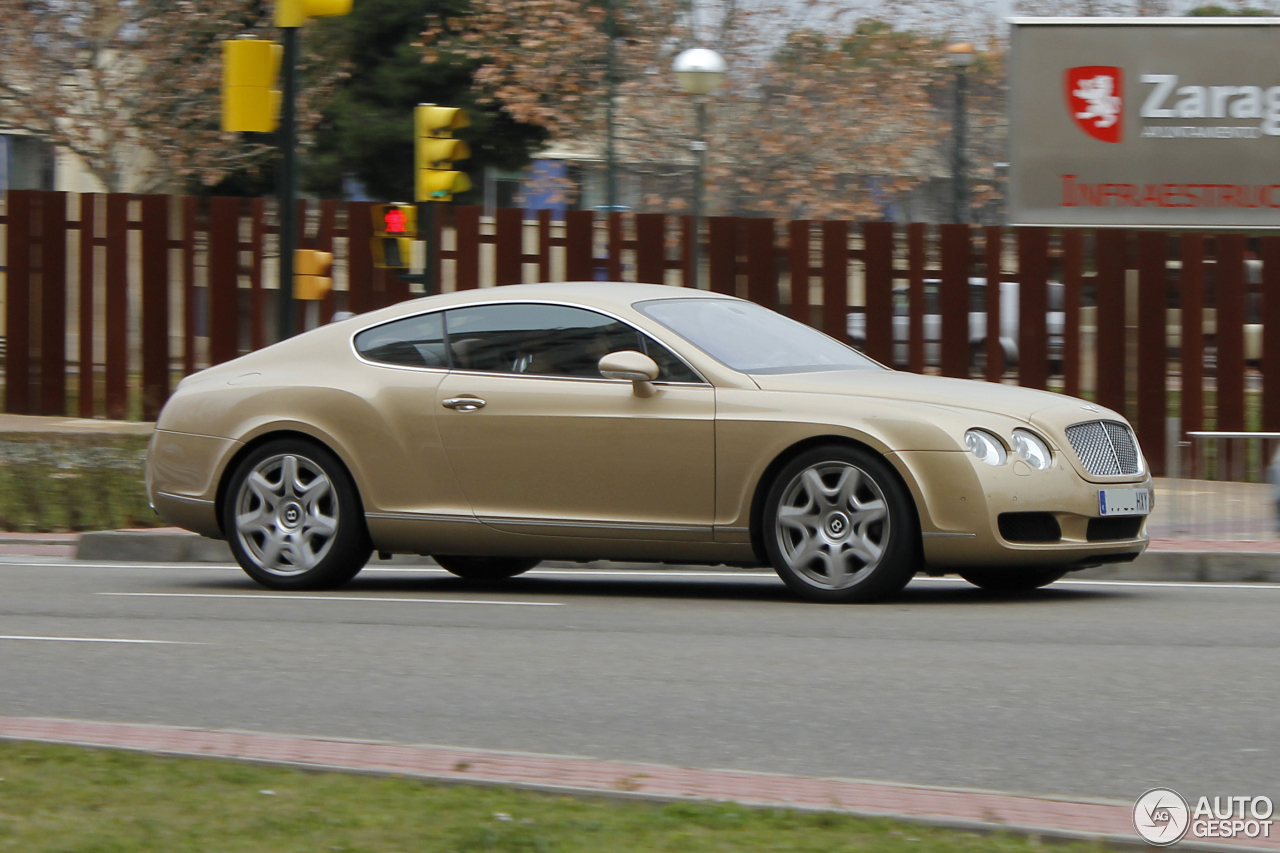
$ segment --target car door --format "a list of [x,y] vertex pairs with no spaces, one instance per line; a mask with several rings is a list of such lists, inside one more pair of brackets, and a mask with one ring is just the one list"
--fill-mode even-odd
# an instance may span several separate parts
[[[612,317],[578,307],[532,303],[496,303],[452,309],[445,313],[452,368],[436,392],[437,421],[447,456],[476,515],[486,524],[512,532],[608,538],[711,540],[714,509],[714,389],[682,361],[651,338]],[[596,366],[601,355],[622,350],[645,350],[662,368],[653,396],[637,396],[631,382],[602,378]]]

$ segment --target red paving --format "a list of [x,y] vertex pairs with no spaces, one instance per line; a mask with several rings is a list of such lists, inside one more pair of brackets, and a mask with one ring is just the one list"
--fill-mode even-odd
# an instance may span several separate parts
[[[582,792],[626,793],[659,797],[732,801],[755,805],[841,811],[939,821],[957,825],[1016,828],[1042,832],[1137,839],[1133,826],[1131,804],[1099,801],[1087,802],[1065,799],[740,771],[700,769],[548,755],[499,752],[449,747],[368,742],[229,731],[0,716],[0,738],[132,749],[168,754],[243,759],[355,771],[391,773],[437,780],[493,783]],[[1280,851],[1280,838],[1267,840],[1227,845]]]

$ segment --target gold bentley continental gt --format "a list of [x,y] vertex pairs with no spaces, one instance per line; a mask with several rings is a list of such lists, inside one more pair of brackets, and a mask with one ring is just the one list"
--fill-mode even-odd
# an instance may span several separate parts
[[509,286],[426,297],[337,322],[184,378],[160,416],[148,456],[147,487],[154,508],[173,524],[228,542],[239,564],[256,581],[275,590],[334,588],[355,576],[374,552],[428,555],[460,577],[496,583],[547,561],[615,560],[772,567],[796,594],[819,602],[866,602],[894,595],[917,573],[956,573],[984,589],[1027,590],[1051,583],[1074,569],[1135,559],[1144,549],[1153,485],[1133,432],[1122,415],[1077,399],[1025,388],[892,371],[828,336],[753,303],[708,292],[642,284],[572,283]]

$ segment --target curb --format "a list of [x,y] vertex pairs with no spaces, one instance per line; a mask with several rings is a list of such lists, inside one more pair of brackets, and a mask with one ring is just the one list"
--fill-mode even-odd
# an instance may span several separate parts
[[[235,563],[228,544],[175,528],[158,528],[59,534],[0,534],[0,556],[66,557],[95,562]],[[1223,583],[1280,583],[1280,550],[1239,550],[1240,546],[1254,543],[1223,542],[1220,551],[1204,547],[1210,543],[1194,541],[1195,548],[1176,549],[1177,540],[1165,540],[1158,549],[1153,547],[1132,563],[1103,566],[1071,573],[1072,579]],[[370,563],[376,565],[431,565],[429,558],[412,555],[395,555],[389,560]]]
[[[0,717],[0,739],[132,750],[165,755],[215,758],[370,775],[396,775],[444,783],[500,786],[575,795],[670,802],[707,801],[732,802],[754,807],[841,813],[985,833],[1004,832],[1065,841],[1096,840],[1126,851],[1151,849],[1132,830],[1133,806],[1125,802],[1044,796],[747,771],[692,768],[569,756],[494,751],[443,746],[280,735],[253,732],[37,718]],[[1179,848],[1202,851],[1280,851],[1280,839],[1269,839],[1267,844],[1180,842]]]

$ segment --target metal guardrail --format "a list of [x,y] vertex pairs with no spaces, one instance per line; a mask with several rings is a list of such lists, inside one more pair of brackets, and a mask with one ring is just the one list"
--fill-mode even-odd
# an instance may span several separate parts
[[1148,533],[1154,538],[1263,541],[1280,538],[1280,432],[1195,431],[1188,433],[1169,456],[1167,477],[1157,482],[1155,507],[1148,523]]

